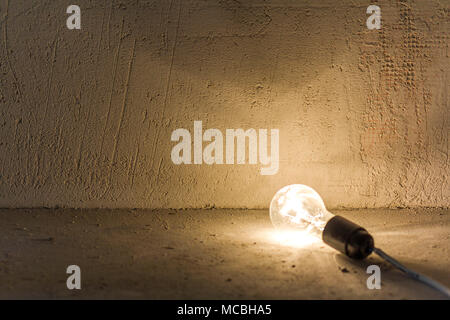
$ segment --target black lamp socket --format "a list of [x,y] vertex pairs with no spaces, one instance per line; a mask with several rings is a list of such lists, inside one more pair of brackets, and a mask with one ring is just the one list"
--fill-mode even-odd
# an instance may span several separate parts
[[323,241],[330,246],[352,258],[357,259],[364,259],[374,250],[374,239],[365,229],[349,220],[339,216],[335,216],[329,220],[325,226],[322,236]]

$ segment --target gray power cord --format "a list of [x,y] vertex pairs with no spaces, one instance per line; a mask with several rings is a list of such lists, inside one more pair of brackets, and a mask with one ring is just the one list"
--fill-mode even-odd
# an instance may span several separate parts
[[410,269],[409,269],[393,258],[380,249],[374,247],[373,252],[382,258],[390,263],[394,266],[399,269],[410,277],[427,285],[436,290],[437,290],[443,294],[448,298],[450,298],[450,289],[440,283],[429,278]]

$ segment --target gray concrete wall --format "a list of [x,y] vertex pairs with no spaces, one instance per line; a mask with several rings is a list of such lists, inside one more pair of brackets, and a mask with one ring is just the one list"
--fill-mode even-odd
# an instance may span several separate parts
[[[0,207],[200,207],[226,207],[265,208],[277,189],[287,184],[304,183],[319,191],[329,207],[449,206],[449,50],[449,1],[382,1],[216,0],[155,1],[143,0],[85,0],[63,1],[0,0]],[[174,165],[171,160],[171,133],[179,127],[192,131],[194,120],[202,120],[204,128],[218,128],[224,132],[228,128],[278,128],[280,132],[280,166],[277,175],[260,176],[260,165]],[[378,4],[382,11],[382,30],[368,30],[366,9],[369,4]],[[68,30],[66,9],[71,3],[81,6],[81,30]]]

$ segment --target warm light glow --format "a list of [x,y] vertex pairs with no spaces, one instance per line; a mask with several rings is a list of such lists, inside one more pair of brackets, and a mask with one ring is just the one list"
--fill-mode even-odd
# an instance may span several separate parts
[[318,238],[306,232],[279,230],[273,230],[269,238],[275,243],[285,246],[293,247],[298,248],[303,248],[312,245],[312,244],[320,242]]
[[284,187],[277,192],[271,202],[270,207],[270,217],[273,224],[276,229],[286,232],[291,231],[300,231],[304,233],[313,234],[320,237],[326,223],[334,216],[326,210],[324,203],[319,194],[314,190],[308,186],[297,184]]

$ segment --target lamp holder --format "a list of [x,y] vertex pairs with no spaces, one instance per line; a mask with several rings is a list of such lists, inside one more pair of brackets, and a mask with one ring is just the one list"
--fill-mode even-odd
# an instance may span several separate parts
[[325,243],[350,257],[356,259],[365,259],[374,249],[374,239],[364,228],[341,216],[335,216],[327,222],[323,231],[322,238]]

